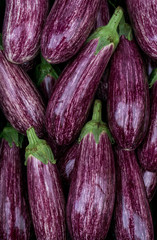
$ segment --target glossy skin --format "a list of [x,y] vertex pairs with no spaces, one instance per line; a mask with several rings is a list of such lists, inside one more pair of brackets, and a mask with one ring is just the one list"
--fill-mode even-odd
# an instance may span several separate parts
[[156,191],[157,187],[157,172],[144,171],[143,169],[142,173],[143,175],[143,179],[147,195],[148,200],[151,201]]
[[134,41],[129,41],[123,36],[121,36],[119,44],[115,52],[111,62],[109,79],[108,82],[109,86],[108,93],[108,121],[110,129],[115,140],[120,147],[124,149],[132,150],[136,148],[140,143],[143,139],[146,133],[148,127],[149,117],[149,94],[147,78],[143,62],[138,49]]
[[42,54],[47,61],[55,64],[66,61],[76,54],[82,46],[88,36],[94,25],[95,20],[100,0],[56,0],[47,19],[42,35],[41,42],[41,48]]
[[50,98],[52,94],[52,92],[56,83],[57,80],[51,76],[50,75],[46,75],[41,84],[40,85],[40,89],[43,94],[44,97],[46,101],[47,102]]
[[134,151],[127,151],[121,150],[117,148],[115,152],[116,160],[116,190],[115,213],[115,231],[116,239],[121,240],[154,240],[153,230],[153,226],[149,204],[147,199],[144,185],[142,177],[141,171],[137,163],[137,160]]
[[144,1],[138,0],[127,0],[126,2],[129,15],[136,38],[138,42],[138,43],[144,52],[152,58],[157,60],[157,17],[156,19],[157,11],[157,0],[142,0]]
[[33,156],[29,156],[27,164],[27,177],[28,187],[29,201],[31,210],[32,218],[36,236],[38,240],[49,240],[47,239],[66,240],[65,227],[65,209],[63,193],[61,188],[59,176],[58,171],[56,165],[49,163],[45,165]]
[[113,44],[106,46],[96,55],[94,55],[98,41],[99,40],[95,39],[87,43],[82,50],[77,56],[65,69],[59,78],[52,95],[49,101],[48,106],[46,112],[46,125],[47,131],[50,137],[54,139],[58,145],[67,145],[73,142],[77,137],[85,122],[87,118],[90,107],[95,93],[103,73],[110,58],[113,52]]
[[3,42],[4,52],[8,60],[11,62],[19,64],[26,62],[32,59],[36,56],[39,49],[39,43],[44,22],[47,15],[48,7],[48,0],[35,0],[37,1],[31,0],[6,0],[6,7],[4,20],[3,31]]
[[142,144],[139,148],[138,151],[138,155],[139,161],[143,169],[151,171],[157,171],[157,82],[155,82],[151,90],[151,104],[150,121],[149,128],[146,136]]
[[2,51],[0,51],[0,105],[3,111],[5,116],[12,126],[20,132],[20,133],[25,134],[27,129],[33,125],[38,135],[38,136],[42,136],[44,132],[44,126],[45,112],[44,105],[40,96],[35,87],[26,73],[18,66],[7,61]]
[[22,179],[22,170],[20,154],[20,149],[13,143],[12,149],[4,139],[3,139],[1,143],[0,152],[0,239],[7,240],[29,240],[30,235],[30,231],[31,221],[29,212],[28,207],[26,203],[23,184]]
[[73,240],[78,240],[83,239],[94,240],[92,239],[100,240],[105,239],[109,228],[113,210],[114,205],[115,193],[115,171],[113,154],[111,144],[107,135],[108,134],[103,133],[101,134],[99,143],[96,144],[93,134],[89,133],[84,137],[80,143],[79,147],[80,155],[78,160],[76,163],[76,167],[73,173],[68,199],[67,208],[67,222],[69,231]]

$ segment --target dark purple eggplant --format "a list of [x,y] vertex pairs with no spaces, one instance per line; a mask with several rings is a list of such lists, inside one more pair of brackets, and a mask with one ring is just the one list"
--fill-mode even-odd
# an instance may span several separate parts
[[57,73],[50,63],[48,63],[41,55],[41,62],[36,68],[36,73],[37,85],[42,93],[45,100],[47,102],[52,94],[52,92],[59,76],[58,75]]
[[155,69],[150,77],[152,80],[150,84],[150,88],[152,86],[151,92],[150,94],[151,100],[151,104],[150,121],[149,128],[146,136],[142,144],[139,148],[138,151],[138,155],[139,161],[143,169],[151,171],[157,171],[157,69]]
[[84,124],[87,118],[90,107],[99,83],[103,73],[111,56],[119,41],[119,37],[116,31],[118,24],[122,17],[123,13],[120,7],[116,9],[116,10],[108,25],[107,26],[98,28],[89,38],[86,44],[80,53],[76,57],[65,69],[59,78],[57,82],[56,86],[50,99],[48,105],[46,115],[46,125],[47,131],[50,137],[54,139],[58,145],[67,145],[71,143],[75,140]]
[[[149,91],[146,72],[144,66],[143,60],[140,54],[139,50],[130,33],[130,27],[125,23],[121,25],[120,32],[121,35],[119,44],[115,52],[111,61],[110,72],[108,82],[108,100],[107,104],[108,110],[108,121],[111,132],[116,142],[121,148],[129,150],[134,150],[140,143],[143,139],[146,133],[148,127],[149,119]],[[124,35],[125,31],[126,28],[126,35]]]
[[149,201],[149,203],[152,199],[156,191],[157,187],[157,172],[153,172],[142,170],[144,184],[145,186],[147,197]]
[[100,1],[101,0],[56,0],[50,12],[48,17],[42,34],[41,43],[41,48],[42,54],[47,61],[55,64],[66,61],[76,54],[82,46],[86,40],[88,36],[94,25],[95,20]]
[[99,27],[107,25],[109,21],[110,17],[109,9],[108,5],[107,0],[100,0],[100,6],[99,6],[97,14],[94,28],[95,30]]
[[24,70],[26,72],[28,72],[34,68],[36,64],[36,60],[35,62],[36,59],[33,59],[27,62],[24,62],[24,63],[20,65]]
[[142,177],[142,173],[137,163],[137,160],[134,151],[126,151],[117,148],[115,151],[116,161],[116,190],[115,213],[115,234],[117,240],[152,240],[154,239],[152,218],[150,209],[148,201],[146,197],[146,193]]
[[92,120],[86,124],[82,130],[81,134],[79,138],[79,146],[78,150],[79,154],[79,157],[76,162],[76,166],[73,172],[68,199],[67,208],[67,222],[69,231],[71,235],[72,239],[78,240],[83,239],[94,240],[92,239],[100,240],[105,239],[110,225],[114,205],[115,193],[115,173],[114,158],[111,143],[108,134],[108,130],[106,126],[101,119],[101,102],[97,99],[94,104],[94,108]]
[[136,38],[138,42],[138,43],[142,49],[147,55],[156,60],[157,60],[157,37],[156,39],[157,31],[157,17],[156,19],[157,11],[157,1],[149,0],[138,1],[136,0],[127,0],[126,3],[129,15]]
[[30,127],[33,126],[37,132],[39,136],[43,135],[44,131],[44,127],[45,111],[43,103],[41,98],[39,94],[27,74],[18,66],[9,62],[5,57],[2,51],[0,51],[0,105],[3,111],[5,116],[14,128],[23,134],[26,134],[26,130]]
[[24,188],[22,178],[22,163],[20,153],[21,141],[21,137],[16,130],[11,127],[5,127],[1,135],[2,139],[0,150],[0,239],[7,240],[29,240],[30,234],[31,220],[28,206],[25,197]]
[[48,9],[48,0],[35,0],[37,1],[31,0],[6,0],[6,7],[3,28],[3,43],[4,51],[5,55],[9,61],[15,63],[20,64],[28,61],[32,59],[36,56],[39,49],[39,43],[44,22],[46,18]]
[[32,218],[36,236],[38,240],[48,240],[52,239],[57,240],[66,240],[65,225],[65,207],[64,198],[61,186],[59,175],[51,149],[47,144],[45,140],[38,139],[33,127],[27,130],[27,135],[29,142],[29,144],[26,149],[27,178],[28,184],[28,189],[29,201],[31,210]]

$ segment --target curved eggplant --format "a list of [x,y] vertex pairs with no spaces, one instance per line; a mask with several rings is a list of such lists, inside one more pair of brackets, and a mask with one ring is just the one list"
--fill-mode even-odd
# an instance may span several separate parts
[[29,144],[26,149],[27,175],[28,189],[29,201],[31,210],[32,218],[36,236],[38,240],[46,240],[50,239],[61,240],[66,240],[65,225],[65,205],[63,193],[61,187],[58,170],[55,164],[54,158],[50,148],[47,144],[46,141],[42,140],[37,137],[33,128],[27,129],[27,135],[29,142]]
[[7,127],[3,129],[2,140],[0,150],[0,239],[7,240],[29,240],[30,235],[31,219],[27,203],[25,197],[24,188],[22,178],[22,165],[20,153],[20,137],[16,130],[11,127]]
[[73,142],[76,138],[84,124],[86,120],[94,95],[96,91],[102,75],[111,56],[119,41],[119,37],[116,31],[118,25],[121,18],[123,14],[121,8],[117,8],[115,12],[108,25],[104,27],[98,28],[89,38],[87,43],[82,50],[77,56],[65,69],[59,78],[54,91],[49,101],[46,113],[46,125],[47,131],[50,137],[54,139],[58,145],[67,145]]
[[39,136],[43,135],[44,131],[44,127],[45,111],[43,102],[40,96],[27,74],[18,66],[7,61],[2,51],[0,51],[0,105],[3,111],[5,116],[14,128],[18,130],[21,134],[26,134],[26,130],[30,127],[33,126],[37,132]]
[[145,71],[143,60],[137,47],[136,44],[132,38],[129,39],[129,27],[128,29],[128,37],[122,34],[119,44],[115,52],[111,61],[110,72],[108,82],[109,85],[108,90],[108,100],[107,104],[108,110],[108,121],[111,132],[115,140],[120,147],[124,149],[130,150],[134,150],[140,143],[143,139],[146,133],[148,127],[149,119],[149,91],[146,72]]
[[150,84],[152,85],[151,94],[150,92],[151,100],[151,106],[150,119],[150,123],[148,131],[146,136],[141,146],[139,147],[138,152],[138,157],[140,164],[141,165],[143,169],[150,171],[157,171],[157,68],[152,74],[151,79],[152,77],[152,81]]
[[105,238],[109,229],[110,224],[114,205],[115,193],[115,175],[114,158],[111,143],[107,133],[108,131],[105,124],[101,121],[101,101],[96,100],[94,105],[94,109],[92,121],[88,122],[82,130],[79,140],[79,157],[77,162],[76,160],[76,166],[73,172],[68,199],[67,208],[67,222],[68,226],[72,239],[76,240],[83,239],[93,240],[94,239],[100,240]]
[[137,0],[127,0],[126,3],[130,19],[134,30],[135,36],[138,42],[138,43],[142,49],[147,55],[156,60],[157,60],[157,37],[156,39],[157,31],[157,17],[156,19],[157,11],[157,0],[145,0],[141,1]]
[[145,170],[147,171],[142,170],[143,179],[146,191],[147,197],[149,201],[149,203],[152,199],[156,191],[157,187],[157,172],[152,172]]
[[20,0],[6,0],[6,7],[3,28],[3,43],[4,51],[5,55],[9,61],[17,64],[21,64],[28,61],[32,60],[36,56],[39,49],[39,43],[44,22],[47,15],[48,7],[48,0],[24,0],[26,1]]
[[116,190],[115,213],[115,231],[116,239],[121,240],[136,240],[134,239],[143,240],[153,240],[154,238],[153,225],[152,220],[151,213],[148,201],[146,197],[146,193],[142,177],[141,171],[137,163],[137,160],[134,151],[126,151],[117,148],[115,151],[116,161]]
[[66,61],[76,54],[82,46],[86,40],[88,36],[94,25],[95,20],[100,0],[56,0],[47,19],[42,35],[41,42],[41,49],[43,57],[49,62],[56,64],[62,62]]

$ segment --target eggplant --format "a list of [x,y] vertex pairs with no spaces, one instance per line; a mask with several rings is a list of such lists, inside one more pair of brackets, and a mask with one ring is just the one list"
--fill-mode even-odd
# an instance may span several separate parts
[[33,126],[37,132],[38,135],[41,136],[44,134],[44,130],[45,108],[42,99],[29,77],[22,69],[20,66],[11,63],[5,58],[4,53],[0,50],[0,105],[3,111],[5,116],[14,128],[18,130],[21,134],[26,134],[26,130],[30,127]]
[[30,235],[31,219],[28,204],[25,197],[24,186],[22,175],[23,175],[22,168],[22,162],[20,148],[22,145],[22,138],[18,132],[10,126],[8,126],[3,129],[3,131],[1,135],[2,139],[0,149],[0,239],[7,240],[29,240]]
[[41,36],[43,25],[47,15],[48,7],[48,0],[36,0],[35,2],[32,0],[6,0],[6,6],[3,27],[3,42],[4,52],[6,57],[9,61],[17,64],[21,64],[25,62],[29,61],[34,58],[37,54],[39,49],[39,44]]
[[135,35],[137,41],[142,50],[151,58],[155,60],[157,60],[157,40],[156,36],[157,32],[157,22],[156,17],[157,13],[157,9],[156,4],[157,6],[157,1],[149,0],[138,1],[134,0],[127,0],[126,3],[128,12],[130,19]]
[[84,43],[93,27],[95,22],[97,11],[99,6],[100,0],[79,0],[81,1],[73,0],[56,0],[50,12],[45,24],[42,35],[41,42],[41,49],[43,57],[49,62],[55,64],[67,61],[68,60],[77,53]]
[[143,179],[146,191],[147,197],[150,203],[151,199],[152,200],[157,188],[157,172],[151,172],[146,170],[142,170]]
[[94,28],[95,30],[100,27],[108,24],[110,17],[109,9],[108,5],[107,0],[100,0],[100,6],[99,6],[97,14]]
[[26,149],[25,157],[26,157],[27,170],[27,174],[28,192],[32,218],[36,236],[38,240],[46,240],[50,239],[61,240],[66,240],[65,225],[65,203],[63,193],[61,188],[61,184],[57,167],[56,168],[55,162],[51,148],[47,145],[46,141],[38,138],[33,128],[27,129],[27,135],[29,143]]
[[151,97],[151,104],[150,121],[149,128],[146,136],[141,146],[139,147],[138,152],[138,157],[140,164],[141,165],[143,169],[150,171],[157,171],[157,69],[155,69],[152,73],[151,78],[150,76],[151,80],[150,87],[152,87],[150,95]]
[[111,61],[110,72],[108,82],[108,99],[107,103],[108,121],[111,132],[116,142],[122,149],[131,150],[136,149],[143,139],[146,133],[148,127],[149,119],[150,106],[149,105],[149,91],[147,79],[147,75],[145,70],[143,60],[141,56],[138,48],[133,38],[132,38],[130,26],[123,22],[122,22],[119,29],[120,35],[121,35],[119,44],[115,52]]
[[114,158],[111,144],[110,139],[108,135],[108,130],[106,126],[101,119],[101,102],[97,99],[94,104],[93,116],[91,121],[86,124],[82,130],[79,139],[79,146],[78,151],[79,157],[76,162],[76,166],[73,171],[69,194],[68,196],[67,211],[67,222],[69,231],[71,236],[73,240],[86,239],[91,240],[95,239],[100,240],[105,238],[109,229],[110,224],[114,205],[115,193],[115,173]]
[[55,140],[58,145],[67,145],[71,143],[75,140],[84,124],[87,118],[90,107],[101,78],[104,71],[111,56],[119,41],[119,37],[116,31],[118,25],[121,18],[123,14],[122,10],[119,6],[115,11],[115,12],[108,25],[107,26],[98,28],[88,39],[87,43],[81,51],[73,61],[65,68],[63,72],[60,76],[58,80],[52,95],[48,103],[48,106],[46,112],[46,128],[48,133],[51,138]]
[[115,213],[115,233],[116,239],[121,240],[133,240],[137,239],[144,240],[153,240],[154,238],[153,226],[150,208],[147,198],[141,171],[137,163],[136,155],[135,155],[134,151],[126,151],[121,149],[115,148],[116,166],[116,190]]

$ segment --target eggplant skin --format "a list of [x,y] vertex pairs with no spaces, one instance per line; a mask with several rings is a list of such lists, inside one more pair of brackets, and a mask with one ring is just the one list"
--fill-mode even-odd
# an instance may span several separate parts
[[136,239],[145,240],[153,240],[154,238],[153,226],[150,208],[147,198],[141,171],[137,163],[136,155],[135,155],[134,151],[125,151],[121,149],[115,148],[116,166],[116,190],[115,213],[115,231],[116,239],[121,240],[138,240]]
[[13,142],[13,146],[11,148],[8,144],[3,138],[2,140],[0,150],[0,239],[7,240],[29,240],[30,234],[31,220],[28,207],[25,199],[24,188],[22,180],[22,164],[20,156],[20,150]]
[[32,218],[36,236],[38,240],[47,240],[51,239],[60,240],[66,240],[65,225],[65,204],[60,182],[59,175],[56,165],[49,162],[48,164],[44,164],[34,157],[30,155],[27,162],[27,172],[28,192]]
[[148,200],[149,200],[149,202],[152,200],[157,188],[157,172],[151,172],[146,170],[142,170],[142,174],[145,187]]
[[148,128],[150,107],[149,100],[149,90],[148,86],[147,77],[144,66],[143,61],[138,49],[134,40],[130,41],[123,36],[121,36],[119,44],[115,52],[111,61],[110,72],[108,82],[108,100],[107,104],[108,112],[108,121],[111,132],[115,140],[119,146],[123,149],[132,150],[136,149],[143,139],[145,135]]
[[149,128],[146,136],[142,144],[138,149],[138,157],[140,164],[141,165],[143,169],[154,172],[155,171],[157,171],[157,83],[156,81],[152,87],[150,95],[151,97],[151,104],[150,121]]
[[4,20],[3,31],[3,43],[4,51],[5,55],[9,61],[14,63],[21,64],[25,62],[29,61],[35,57],[38,53],[41,34],[44,22],[46,18],[48,9],[48,0],[39,0],[33,1],[35,0],[6,0],[6,7]]
[[40,85],[40,90],[42,93],[46,102],[48,102],[48,101],[50,98],[54,89],[54,87],[56,83],[56,79],[50,75],[48,73],[44,78],[41,84]]
[[94,28],[95,30],[99,27],[107,25],[110,19],[109,7],[108,6],[107,0],[100,0],[100,4],[98,10],[96,19]]
[[105,239],[110,225],[114,205],[115,195],[115,173],[114,158],[112,150],[111,144],[106,133],[103,132],[100,136],[99,143],[97,144],[92,133],[87,134],[82,140],[79,145],[79,158],[74,169],[72,177],[68,199],[67,208],[67,222],[69,231],[73,240],[78,240],[83,239],[94,240],[92,239],[100,240]]
[[88,36],[94,25],[99,4],[100,0],[56,0],[52,8],[46,21],[41,40],[41,48],[42,54],[47,61],[55,64],[66,61],[76,54],[82,46]]
[[144,1],[137,0],[139,1],[133,0],[127,0],[126,2],[127,8],[132,25],[135,35],[139,45],[144,52],[149,56],[154,59],[157,60],[157,37],[156,39],[157,31],[157,21],[156,17],[157,13],[157,0],[142,0]]
[[4,114],[7,119],[15,129],[17,129],[20,133],[25,134],[27,129],[32,126],[34,127],[39,137],[44,134],[44,130],[45,108],[42,99],[29,77],[19,66],[11,63],[6,59],[2,51],[0,51],[0,105],[2,109]]
[[68,65],[60,76],[57,82],[54,90],[48,103],[48,106],[46,112],[46,128],[48,133],[50,137],[54,139],[58,145],[68,145],[74,141],[82,128],[87,118],[90,107],[102,75],[111,56],[113,52],[114,46],[112,43],[106,46],[96,55],[94,54],[96,50],[98,39],[94,39],[87,43],[82,50],[74,60]]

